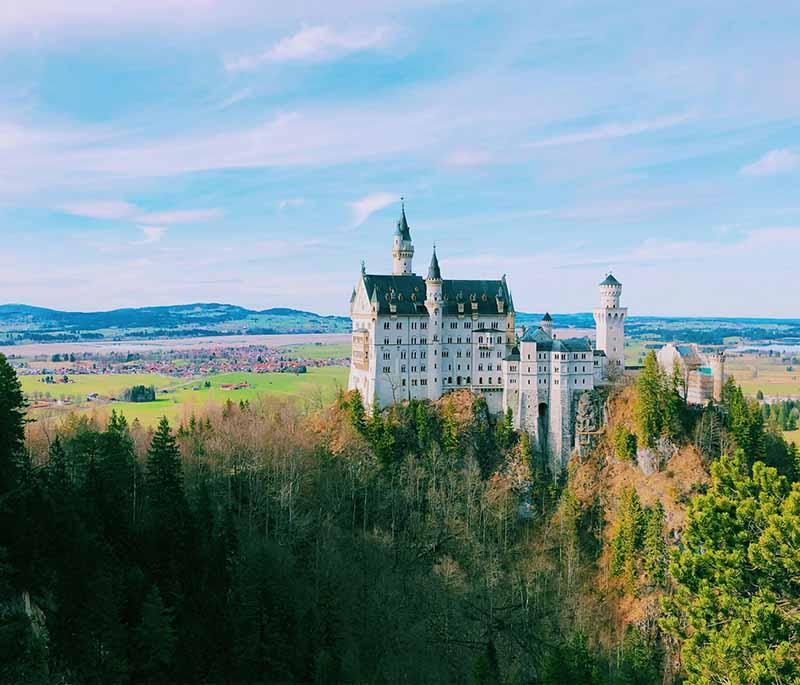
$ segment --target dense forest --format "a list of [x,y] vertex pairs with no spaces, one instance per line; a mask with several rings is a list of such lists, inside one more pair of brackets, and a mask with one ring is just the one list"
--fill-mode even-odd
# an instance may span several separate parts
[[603,684],[710,683],[800,683],[800,462],[770,420],[729,380],[721,404],[694,411],[683,402],[678,377],[662,373],[651,353],[635,383],[612,389],[604,399],[608,425],[589,454],[574,458],[565,474],[552,474],[525,434],[513,431],[512,416],[492,417],[483,401],[467,392],[452,393],[436,403],[412,402],[367,415],[357,394],[342,394],[331,407],[306,412],[281,401],[226,406],[173,427],[164,419],[152,432],[113,413],[107,421],[75,415],[53,433],[29,420],[16,374],[0,354],[0,683],[345,682]]

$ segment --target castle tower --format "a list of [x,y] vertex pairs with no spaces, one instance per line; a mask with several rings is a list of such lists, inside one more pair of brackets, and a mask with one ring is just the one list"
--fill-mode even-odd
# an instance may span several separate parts
[[724,361],[725,363],[724,350],[710,354],[709,357],[713,380],[713,400],[719,403],[722,399],[722,391],[725,381]]
[[393,275],[413,275],[412,264],[414,249],[404,209],[404,203],[402,203],[401,217],[398,221],[393,240],[392,256],[393,258]]
[[427,372],[428,398],[432,400],[438,399],[442,393],[442,381],[443,371],[441,359],[441,345],[440,334],[442,327],[442,279],[436,251],[434,247],[426,281],[426,296],[425,305],[429,316],[428,327]]
[[593,313],[596,326],[596,348],[605,352],[607,360],[608,375],[613,378],[624,373],[624,323],[628,309],[620,306],[620,299],[623,285],[610,273],[599,285],[600,293],[600,305]]
[[540,326],[545,333],[552,338],[553,334],[553,323],[552,318],[548,311],[543,317],[540,323]]

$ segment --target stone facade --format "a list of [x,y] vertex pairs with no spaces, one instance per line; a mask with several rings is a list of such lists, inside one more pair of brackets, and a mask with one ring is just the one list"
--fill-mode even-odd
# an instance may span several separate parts
[[609,379],[610,375],[623,373],[624,320],[627,310],[620,307],[621,284],[610,275],[600,285],[601,303],[594,316],[598,324],[598,342],[596,350],[588,338],[559,338],[554,335],[551,316],[546,315],[538,326],[516,333],[514,304],[505,276],[494,280],[443,280],[435,249],[425,279],[413,273],[413,246],[404,208],[392,241],[393,271],[392,275],[369,274],[364,267],[351,296],[350,311],[353,324],[353,353],[348,387],[359,391],[368,410],[412,399],[438,400],[446,392],[463,388],[482,395],[494,414],[512,409],[515,428],[527,430],[535,444],[550,457],[555,468],[562,468],[576,444],[575,424],[581,396]]
[[703,353],[695,343],[685,344],[668,343],[659,350],[656,355],[659,365],[665,373],[672,374],[676,367],[679,371],[686,401],[691,404],[703,405],[713,400],[719,402],[721,398],[723,385],[725,380],[724,352]]

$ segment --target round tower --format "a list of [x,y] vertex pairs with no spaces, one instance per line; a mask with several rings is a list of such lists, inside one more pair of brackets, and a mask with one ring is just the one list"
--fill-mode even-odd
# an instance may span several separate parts
[[441,398],[442,390],[441,345],[440,336],[442,324],[442,310],[443,298],[442,291],[443,283],[435,247],[434,248],[426,280],[426,295],[425,306],[429,314],[428,326],[427,373],[428,399],[435,400]]
[[393,239],[392,258],[393,256],[393,275],[413,275],[412,262],[414,253],[414,249],[404,209],[404,202],[401,211],[401,217],[398,221]]
[[611,378],[620,377],[624,372],[624,322],[627,316],[627,308],[620,306],[622,285],[610,272],[599,285],[600,297],[600,305],[593,313],[596,326],[596,349],[604,352],[607,359],[607,375]]
[[722,391],[725,381],[725,373],[724,366],[725,360],[724,351],[720,351],[709,354],[709,359],[713,380],[713,400],[720,403],[722,399]]
[[553,323],[551,315],[547,312],[543,317],[540,323],[540,327],[549,337],[553,338]]

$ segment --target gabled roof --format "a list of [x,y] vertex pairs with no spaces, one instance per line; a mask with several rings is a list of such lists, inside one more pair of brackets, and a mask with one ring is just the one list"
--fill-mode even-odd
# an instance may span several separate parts
[[598,285],[603,286],[621,286],[621,284],[610,272],[603,281]]
[[547,322],[552,322],[552,318],[548,311],[546,312],[542,319],[542,321]]
[[[442,280],[442,313],[446,316],[455,316],[459,315],[498,316],[498,298],[503,304],[503,315],[513,310],[508,289],[503,280]],[[426,296],[425,279],[416,275],[386,275],[364,274],[363,279],[366,290],[370,295],[372,302],[377,303],[379,314],[395,314],[399,316],[428,316],[424,303]]]
[[528,329],[522,337],[520,342],[532,343],[536,343],[536,349],[542,351],[573,352],[588,352],[592,351],[591,343],[588,338],[578,338],[554,339],[540,327]]

